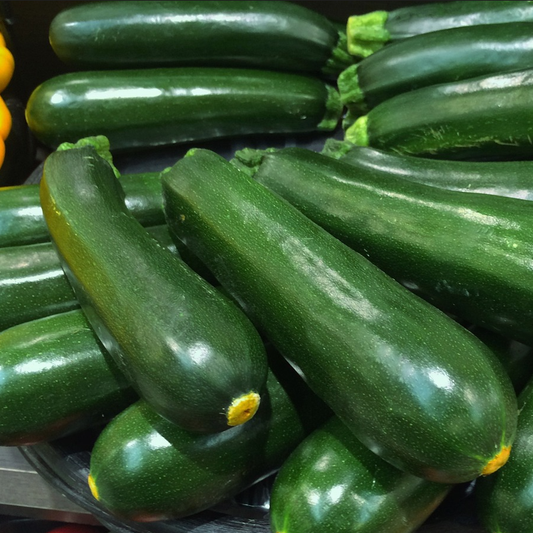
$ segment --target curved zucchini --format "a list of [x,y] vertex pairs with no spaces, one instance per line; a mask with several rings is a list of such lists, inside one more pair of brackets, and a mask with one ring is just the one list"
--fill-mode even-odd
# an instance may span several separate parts
[[512,533],[530,533],[533,520],[533,501],[531,497],[531,487],[533,483],[533,384],[531,380],[518,398],[520,411],[519,412],[517,434],[512,456],[505,468],[493,476],[477,481],[475,489],[480,517],[484,526],[491,533],[507,532]]
[[[79,304],[62,268],[58,255],[52,244],[50,242],[30,245],[0,248],[0,331],[12,326],[47,316],[72,310],[78,308]],[[165,225],[146,228],[147,232],[163,246],[176,255],[179,255],[168,233],[168,227]]]
[[143,398],[161,415],[190,430],[211,432],[223,430],[245,422],[255,414],[266,377],[267,363],[261,338],[246,316],[228,299],[222,296],[182,261],[156,243],[127,210],[123,193],[110,165],[100,157],[92,145],[53,152],[46,160],[40,188],[43,213],[66,274],[85,313],[106,348]]
[[348,51],[355,56],[366,57],[388,42],[455,27],[523,21],[533,21],[533,2],[527,1],[453,1],[407,6],[388,11],[381,10],[349,17],[347,27]]
[[2,356],[0,367],[0,445],[28,445],[61,437],[79,430],[102,424],[116,415],[137,399],[136,395],[101,345],[80,310],[74,310],[21,324],[0,333],[0,349]]
[[49,79],[35,89],[29,99],[26,108],[26,117],[30,128],[39,140],[52,148],[63,142],[74,142],[91,135],[103,135],[108,137],[113,150],[128,150],[236,135],[299,132],[334,129],[340,117],[342,107],[337,91],[317,78],[296,74],[257,70],[185,67],[173,69],[142,69],[111,71],[73,72]]
[[122,1],[84,4],[63,10],[52,21],[49,31],[49,40],[54,51],[61,60],[74,68],[99,69],[139,68],[171,66],[219,66],[256,68],[335,75],[354,61],[347,53],[345,38],[327,18],[316,12],[290,2],[230,1]]
[[270,510],[271,530],[278,533],[338,532],[377,533],[411,533],[422,523],[441,502],[450,490],[450,485],[430,482],[403,472],[382,460],[359,441],[337,417],[333,417],[304,440],[284,463],[276,477],[271,494]]
[[406,39],[385,47],[359,63],[347,68],[337,79],[342,102],[353,111],[357,111],[363,114],[380,103],[399,94],[412,90],[441,83],[454,82],[479,76],[529,68],[533,68],[533,41],[531,37],[533,26],[532,22],[516,22],[467,26],[427,33]]
[[412,155],[445,158],[474,158],[521,157],[532,154],[533,125],[530,103],[533,97],[533,68],[508,73],[478,77],[463,81],[446,83],[422,88],[398,95],[381,103],[359,118],[346,130],[345,139],[357,145],[369,146]]
[[442,482],[461,482],[491,471],[505,461],[513,439],[516,417],[516,398],[507,374],[487,347],[449,317],[405,289],[365,259],[312,222],[291,205],[217,155],[207,150],[193,150],[161,176],[168,227],[211,269],[222,285],[241,305],[285,358],[301,371],[310,387],[322,398],[361,441],[392,464],[421,477]]
[[480,194],[468,194],[431,187],[367,168],[367,172],[304,149],[290,148],[265,155],[254,176],[257,181],[283,197],[315,222],[349,246],[363,255],[395,279],[434,305],[457,316],[525,343],[533,342],[531,301],[533,297],[533,268],[530,258],[533,253],[533,232],[531,226],[531,202]]
[[256,416],[245,425],[229,429],[223,435],[215,434],[206,435],[192,434],[161,418],[142,400],[131,406],[108,424],[97,440],[91,454],[89,483],[94,496],[114,514],[122,518],[146,522],[187,516],[208,508],[232,496],[278,469],[291,452],[308,434],[331,416],[331,412],[308,388],[295,372],[278,361],[268,375],[266,393]]

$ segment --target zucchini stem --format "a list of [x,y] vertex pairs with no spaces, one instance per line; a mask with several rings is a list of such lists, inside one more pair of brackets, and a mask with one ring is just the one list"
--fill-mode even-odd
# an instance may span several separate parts
[[380,48],[390,40],[390,35],[385,26],[388,16],[388,11],[375,11],[361,15],[355,15],[348,18],[347,27],[347,48],[349,53],[354,56],[362,57],[366,57]]

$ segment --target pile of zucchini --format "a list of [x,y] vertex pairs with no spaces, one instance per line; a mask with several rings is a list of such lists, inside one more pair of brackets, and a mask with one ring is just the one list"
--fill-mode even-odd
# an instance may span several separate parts
[[[457,485],[473,482],[481,522],[489,533],[529,533],[533,527],[533,305],[533,158],[533,2],[445,2],[363,14],[349,18],[346,35],[323,16],[290,2],[125,2],[86,3],[60,12],[50,27],[50,45],[74,71],[42,83],[27,102],[26,118],[37,139],[49,148],[40,184],[0,189],[0,445],[15,446],[54,440],[91,427],[102,428],[92,451],[88,483],[95,499],[117,518],[146,522],[182,518],[210,508],[277,472],[269,503],[272,533],[353,532],[413,533]],[[222,137],[331,130],[321,153],[302,148],[242,149],[230,161],[211,150],[196,147],[162,173],[119,175],[112,156],[125,151]],[[343,141],[332,138],[342,115]]]

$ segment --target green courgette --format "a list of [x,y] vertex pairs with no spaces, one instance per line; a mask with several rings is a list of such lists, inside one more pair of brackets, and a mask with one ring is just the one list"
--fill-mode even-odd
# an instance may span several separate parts
[[382,460],[359,441],[337,417],[333,417],[304,440],[285,462],[276,476],[271,495],[270,516],[272,531],[278,533],[307,533],[311,532],[336,533],[383,533],[411,533],[426,520],[451,489],[450,485],[430,482],[403,472]]
[[409,289],[438,307],[466,320],[525,343],[533,342],[531,301],[533,297],[533,267],[530,258],[533,253],[533,232],[531,226],[531,205],[529,201],[483,194],[465,193],[432,187],[374,170],[370,165],[363,170],[305,149],[288,148],[265,154],[254,176],[257,181],[283,197],[319,225],[360,253]]
[[533,2],[527,1],[451,1],[401,7],[390,11],[380,10],[349,17],[347,27],[348,50],[351,54],[361,57],[366,57],[389,42],[408,38],[421,34],[457,27],[520,21],[533,21]]
[[493,477],[489,477],[476,483],[475,491],[480,518],[487,531],[491,533],[530,533],[533,522],[533,501],[531,497],[531,488],[533,484],[533,382],[530,382],[520,395],[518,399],[520,408],[515,446],[511,459],[505,467]]
[[160,414],[187,429],[207,432],[223,430],[248,421],[257,411],[267,371],[266,359],[261,338],[251,323],[235,304],[220,294],[181,260],[156,243],[128,211],[124,202],[124,194],[111,166],[90,146],[55,151],[46,159],[40,187],[41,205],[50,234],[59,254],[63,267],[86,316],[106,348],[141,396]]
[[446,158],[491,158],[506,157],[520,159],[532,155],[533,123],[530,103],[533,96],[533,68],[507,73],[479,77],[422,88],[398,95],[381,103],[359,118],[346,130],[345,139],[357,145],[368,146],[411,155]]
[[269,372],[266,387],[267,392],[255,417],[243,426],[232,428],[222,434],[199,435],[187,432],[161,418],[143,401],[134,404],[108,424],[97,440],[91,454],[89,483],[94,495],[102,505],[121,518],[146,522],[187,516],[213,506],[232,496],[278,469],[291,452],[307,435],[330,417],[332,413],[309,389],[291,368],[286,368],[283,361],[271,362],[273,370]]
[[516,398],[508,377],[491,351],[462,326],[388,277],[361,255],[341,243],[285,201],[214,153],[195,149],[162,175],[165,210],[170,231],[200,257],[284,357],[300,370],[311,387],[368,447],[396,466],[422,477],[443,482],[461,482],[492,471],[503,463],[512,443],[516,421]]
[[342,107],[337,90],[317,78],[291,73],[241,69],[182,67],[184,68],[138,69],[107,71],[72,72],[49,79],[33,90],[26,107],[26,116],[30,129],[41,142],[53,148],[64,142],[74,142],[91,135],[104,135],[108,137],[113,150],[128,150],[236,135],[304,132],[334,129],[341,114]]
[[[52,244],[48,242],[31,245],[5,247],[0,249],[0,331],[12,326],[47,316],[72,310],[78,308],[79,304],[61,266],[60,261]],[[167,225],[146,228],[147,232],[158,242],[175,255],[179,255],[170,237]]]
[[423,87],[509,71],[533,68],[533,42],[531,38],[533,27],[533,21],[477,25],[455,28],[427,33],[406,39],[385,47],[359,63],[349,67],[339,75],[338,84],[342,102],[352,110],[363,114],[380,103],[398,94]]
[[62,10],[51,22],[49,30],[50,44],[58,57],[73,68],[100,69],[139,68],[170,66],[226,66],[256,68],[335,75],[354,61],[347,52],[345,31],[339,32],[333,23],[321,14],[291,2],[231,1],[121,1],[84,4]]
[[77,431],[105,423],[135,401],[137,397],[96,337],[80,310],[74,310],[21,324],[0,333],[0,349],[2,356],[0,367],[0,442],[1,446],[28,445],[58,438]]

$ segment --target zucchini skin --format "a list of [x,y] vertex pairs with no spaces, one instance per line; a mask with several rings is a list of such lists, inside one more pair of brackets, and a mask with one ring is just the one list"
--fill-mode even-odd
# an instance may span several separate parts
[[518,158],[532,154],[533,125],[530,104],[533,91],[533,68],[518,71],[425,87],[395,96],[371,109],[368,114],[358,118],[346,131],[345,139],[359,145],[364,145],[410,155],[444,158],[487,158],[510,157]]
[[527,201],[481,194],[468,194],[431,187],[390,175],[370,171],[365,174],[361,170],[310,151],[292,148],[265,155],[253,178],[283,197],[315,222],[349,246],[363,255],[399,282],[434,305],[457,316],[527,344],[533,343],[533,336],[530,325],[533,318],[530,302],[533,297],[533,270],[530,260],[533,249],[531,225],[531,204]]
[[[123,191],[110,166],[91,146],[53,152],[45,162],[40,194],[43,213],[63,267],[85,314],[101,341],[140,395],[161,415],[189,430],[205,432],[220,431],[229,428],[232,402],[251,394],[257,404],[266,378],[267,366],[263,344],[257,331],[237,306],[221,295],[182,261],[156,243],[128,211],[124,202]],[[75,173],[76,180],[68,179]]]
[[382,102],[399,94],[423,87],[509,71],[533,68],[533,41],[531,37],[533,26],[533,22],[515,22],[468,26],[427,33],[409,38],[387,46],[364,59],[355,66],[347,69],[339,78],[339,86],[342,98],[344,86],[347,91],[358,89],[358,91],[344,93],[344,103],[350,107],[362,107],[367,111]]
[[[341,70],[330,65],[339,39],[339,33],[333,23],[319,13],[290,2],[224,1],[179,2],[169,1],[130,1],[87,4],[63,10],[52,20],[48,36],[53,50],[62,61],[75,68],[98,69],[141,68],[172,66],[220,66],[285,70],[318,74],[325,71],[335,74]],[[349,57],[345,51],[345,62],[349,64]]]
[[[187,516],[208,508],[234,495],[278,469],[291,452],[308,434],[331,416],[331,412],[309,389],[291,368],[285,368],[281,360],[269,371],[264,399],[255,417],[242,426],[231,428],[222,434],[192,434],[161,418],[142,399],[127,409],[106,426],[98,438],[92,451],[90,463],[91,483],[100,503],[115,515],[125,519],[147,522]],[[136,456],[134,468],[131,461]]]
[[[502,444],[512,442],[516,420],[516,399],[508,377],[489,349],[470,333],[438,310],[409,292],[361,256],[337,240],[285,201],[214,153],[204,150],[193,150],[162,176],[165,210],[170,231],[204,261],[225,289],[235,298],[283,356],[301,371],[309,385],[350,428],[361,441],[392,464],[415,475],[442,482],[459,482],[476,477]],[[430,379],[436,375],[449,377],[451,390]]]
[[363,175],[392,176],[427,185],[456,191],[486,194],[529,200],[533,200],[533,186],[531,178],[533,171],[533,163],[529,161],[453,161],[416,157],[391,153],[381,150],[368,147],[355,146],[338,159],[352,165],[356,171]]
[[430,482],[403,472],[382,460],[360,442],[337,417],[333,417],[304,440],[284,463],[276,477],[271,495],[270,515],[272,531],[283,533],[304,533],[315,531],[346,533],[356,531],[360,533],[411,533],[422,523],[441,502],[451,489],[451,485]]
[[[0,331],[19,324],[47,316],[77,309],[79,304],[68,280],[62,268],[61,263],[51,242],[0,248],[0,327]],[[179,255],[168,233],[168,229],[165,225],[147,228],[148,233],[163,246],[176,255]]]
[[296,74],[260,70],[184,67],[182,68],[140,69],[67,73],[47,80],[34,90],[26,105],[26,119],[31,130],[40,141],[53,149],[63,142],[75,142],[79,139],[93,135],[104,135],[109,139],[112,150],[129,150],[237,135],[300,132],[334,129],[340,117],[342,106],[336,90],[317,78]]
[[[40,204],[38,184],[21,185],[0,189],[0,227],[5,228],[0,234],[0,247],[32,244],[50,241],[49,235]],[[120,182],[125,194],[125,200],[127,208],[143,226],[155,226],[165,224],[160,183],[159,182],[159,172],[125,175],[121,176]]]
[[533,520],[533,507],[531,497],[531,485],[533,481],[533,452],[531,443],[533,442],[533,383],[531,380],[518,398],[520,408],[516,440],[512,455],[505,467],[493,477],[492,475],[476,482],[475,492],[479,514],[483,525],[491,532],[499,532],[526,533],[530,531]]
[[4,446],[29,445],[61,437],[74,432],[105,423],[135,401],[137,397],[97,339],[81,311],[75,310],[20,324],[0,333],[0,349],[2,353],[2,361],[0,367],[0,400],[2,407],[0,419],[0,444]]

